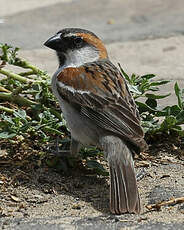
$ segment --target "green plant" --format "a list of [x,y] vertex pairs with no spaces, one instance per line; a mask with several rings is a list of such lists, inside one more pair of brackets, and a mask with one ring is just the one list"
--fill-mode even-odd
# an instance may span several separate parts
[[[57,110],[55,99],[50,89],[50,77],[43,71],[25,61],[22,60],[17,56],[18,48],[13,48],[10,46],[0,44],[0,48],[2,52],[0,59],[2,62],[0,69],[0,73],[2,77],[0,80],[0,98],[1,102],[0,107],[1,114],[0,115],[0,138],[15,138],[19,136],[26,138],[39,139],[40,144],[50,141],[56,135],[63,136],[67,133],[64,120],[60,114],[59,109]],[[5,68],[8,64],[20,67],[26,70],[25,72],[15,73]]]
[[[60,113],[60,109],[58,104],[50,89],[50,76],[45,72],[18,57],[18,48],[14,48],[5,44],[0,44],[0,50],[2,54],[0,57],[1,62],[0,67],[0,140],[7,140],[12,141],[18,144],[27,140],[30,140],[30,144],[36,140],[37,147],[44,151],[47,149],[49,153],[55,152],[53,154],[49,154],[45,161],[49,167],[53,167],[58,171],[66,171],[67,165],[72,166],[74,159],[63,156],[62,151],[69,151],[69,141],[70,135],[66,127],[64,119]],[[92,169],[99,174],[106,175],[105,168],[95,160],[100,151],[94,148],[89,149],[82,149],[80,153],[81,158],[85,163],[86,167]],[[11,65],[21,67],[21,72],[17,73],[8,70],[8,65]],[[53,147],[45,148],[44,145],[54,145]],[[60,139],[58,147],[55,140],[59,138]],[[59,146],[60,153],[56,150]],[[65,157],[66,162],[63,161]],[[40,157],[44,158],[43,155]]]
[[[46,150],[46,146],[50,143],[54,143],[55,147],[55,141],[58,137],[60,141],[59,148],[64,151],[69,149],[69,143],[70,135],[67,129],[58,104],[50,89],[50,76],[45,72],[18,57],[18,48],[14,48],[5,44],[0,44],[0,139],[1,143],[8,141],[19,144],[28,140],[36,145],[43,154]],[[166,108],[159,108],[158,101],[168,96],[159,94],[159,87],[168,83],[170,81],[157,81],[155,75],[151,74],[140,76],[133,74],[129,77],[120,66],[120,70],[127,81],[131,92],[133,95],[139,110],[145,132],[147,137],[163,133],[168,135],[174,133],[179,136],[183,136],[184,132],[181,126],[184,122],[184,90],[179,87],[177,83],[175,85],[175,94],[178,100],[178,104],[165,107]],[[80,153],[81,159],[88,168],[93,169],[97,174],[108,175],[99,161],[101,154],[99,150],[95,148],[83,148]],[[52,157],[47,158],[46,162],[50,167],[54,167],[65,170],[66,166],[58,155],[53,154]],[[20,72],[11,71],[8,69],[9,65],[19,67]],[[74,160],[70,160],[70,166]],[[42,153],[41,158],[44,158]]]
[[130,91],[133,95],[139,111],[140,115],[142,119],[142,125],[148,138],[151,134],[151,136],[158,134],[166,134],[168,135],[174,133],[177,135],[183,136],[184,132],[181,125],[184,124],[184,89],[180,89],[176,81],[174,88],[176,96],[178,100],[178,105],[171,105],[164,108],[160,108],[159,105],[158,100],[168,97],[171,94],[161,95],[159,93],[160,89],[159,86],[164,85],[171,81],[166,80],[154,81],[155,75],[151,74],[141,76],[133,74],[130,76],[127,75],[121,67],[119,64],[122,74],[128,82]]

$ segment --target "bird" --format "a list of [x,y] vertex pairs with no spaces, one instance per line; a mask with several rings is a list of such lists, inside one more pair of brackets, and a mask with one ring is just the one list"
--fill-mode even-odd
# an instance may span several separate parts
[[58,58],[59,65],[51,80],[52,90],[58,101],[64,117],[71,134],[70,154],[76,156],[82,146],[95,146],[103,150],[105,159],[109,162],[110,182],[110,210],[112,214],[117,214],[132,213],[139,214],[141,209],[133,158],[135,153],[139,153],[148,147],[144,139],[144,133],[141,126],[139,112],[125,80],[118,68],[111,62],[104,44],[100,38],[92,32],[88,30],[79,28],[64,28],[48,39],[44,44],[47,47],[55,50]]

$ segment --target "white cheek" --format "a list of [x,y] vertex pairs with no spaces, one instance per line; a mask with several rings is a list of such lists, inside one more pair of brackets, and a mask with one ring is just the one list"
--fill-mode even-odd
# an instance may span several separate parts
[[66,55],[66,61],[64,65],[65,67],[72,66],[77,67],[89,62],[93,62],[98,60],[99,58],[99,53],[95,48],[91,47],[84,47],[82,48],[77,50],[69,51]]

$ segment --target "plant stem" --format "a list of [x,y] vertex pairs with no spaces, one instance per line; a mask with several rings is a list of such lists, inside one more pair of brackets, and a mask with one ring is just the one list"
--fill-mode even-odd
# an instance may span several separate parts
[[35,80],[29,79],[28,79],[12,72],[12,71],[7,70],[3,69],[0,69],[0,73],[7,76],[8,77],[10,77],[23,83],[35,82],[33,81]]
[[41,70],[35,66],[30,64],[26,61],[24,61],[23,60],[22,65],[17,65],[26,69],[30,69],[32,70],[24,73],[20,73],[21,76],[27,76],[32,75],[36,74],[34,75],[38,75],[43,79],[48,79],[49,77],[47,73]]
[[5,88],[1,86],[0,87],[0,92],[4,92],[9,93],[11,92]]
[[33,65],[32,65],[26,61],[25,60],[21,60],[20,58],[20,61],[16,63],[15,61],[15,65],[26,69],[31,69],[32,70],[34,74],[45,75],[47,75],[43,72],[45,71],[40,70],[40,69]]
[[57,117],[60,121],[62,121],[61,112],[56,111],[55,108],[51,107],[49,108],[51,109],[49,109],[51,113]]
[[11,93],[0,93],[0,99],[2,100],[11,102],[17,104],[17,105],[26,106],[36,105],[37,103],[21,96],[19,95],[15,95]]
[[29,70],[31,71],[23,72],[19,73],[20,76],[28,76],[36,74],[33,72],[35,71]]
[[32,65],[27,62],[25,62],[25,67],[30,69],[35,73],[39,73],[39,74],[44,72],[42,71],[35,66]]
[[0,110],[1,110],[8,113],[12,114],[14,111],[15,110],[2,106],[0,106]]

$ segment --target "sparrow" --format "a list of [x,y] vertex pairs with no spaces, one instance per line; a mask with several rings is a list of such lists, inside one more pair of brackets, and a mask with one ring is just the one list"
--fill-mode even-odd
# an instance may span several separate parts
[[102,41],[94,33],[84,29],[76,28],[65,28],[58,32],[44,43],[44,45],[56,51],[59,62],[59,66],[52,78],[52,90],[60,105],[63,114],[71,133],[71,144],[70,151],[72,155],[76,155],[82,146],[90,146],[94,145],[103,150],[105,157],[109,163],[110,179],[110,210],[113,214],[134,213],[140,213],[140,201],[134,168],[133,154],[146,150],[146,143],[144,140],[144,133],[140,123],[140,117],[135,103],[130,93],[126,82],[121,73],[112,63],[109,59],[107,51]]

